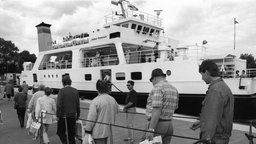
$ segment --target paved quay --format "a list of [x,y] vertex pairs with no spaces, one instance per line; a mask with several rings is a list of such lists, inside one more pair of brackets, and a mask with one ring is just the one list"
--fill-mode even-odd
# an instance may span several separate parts
[[[2,111],[4,124],[0,126],[0,144],[39,144],[39,140],[32,140],[32,136],[28,135],[28,131],[24,128],[20,128],[16,112],[13,108],[13,101],[9,101],[6,99],[0,101],[0,110]],[[189,128],[192,123],[191,121],[175,119],[174,118],[173,123],[175,131],[174,130],[174,135],[195,138],[197,138],[199,134],[199,130],[193,131],[189,129]],[[113,138],[114,144],[128,144],[122,140],[127,137],[127,130],[123,128],[113,127]],[[231,139],[229,144],[247,144],[249,143],[247,139],[244,134],[244,131],[237,130],[233,130]],[[60,140],[56,134],[56,128],[57,128],[56,124],[52,124],[50,127],[48,132],[50,141],[51,144],[61,144]],[[134,122],[136,129],[144,129],[146,121],[144,115],[140,114],[136,114]],[[195,140],[186,139],[175,137],[173,137],[171,144],[192,144]],[[81,109],[81,119],[86,119],[89,103],[88,105],[88,101],[81,101],[81,107],[84,109]],[[117,121],[116,125],[125,126],[125,113],[119,113],[117,117]],[[138,131],[134,131],[135,139],[135,144],[138,144],[143,133],[144,132]]]

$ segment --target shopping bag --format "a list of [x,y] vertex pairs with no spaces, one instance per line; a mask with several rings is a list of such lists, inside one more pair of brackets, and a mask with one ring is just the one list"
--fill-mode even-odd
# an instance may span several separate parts
[[29,134],[37,136],[37,134],[41,126],[41,123],[37,122],[32,122],[30,126],[29,133]]
[[76,131],[75,135],[77,139],[82,140],[83,136],[84,138],[84,133],[83,124],[81,120],[77,120],[76,123],[76,128],[75,126]]
[[0,111],[0,124],[3,124],[3,118],[1,110]]
[[32,116],[32,114],[30,113],[28,113],[28,117],[26,125],[27,130],[29,128],[30,128],[31,125],[33,121]]
[[162,144],[162,137],[161,136],[158,136],[154,137],[152,141],[150,141],[147,139],[139,143],[140,144]]
[[84,135],[82,144],[95,144],[95,143],[91,135],[92,134],[85,133],[85,135]]

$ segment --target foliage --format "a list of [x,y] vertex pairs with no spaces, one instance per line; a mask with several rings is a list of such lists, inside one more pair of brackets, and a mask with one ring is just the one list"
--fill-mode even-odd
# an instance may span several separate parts
[[8,72],[13,72],[16,70],[14,69],[12,68],[15,67],[16,63],[18,60],[18,49],[12,41],[7,41],[2,38],[0,38],[0,74],[2,74]]
[[18,70],[20,73],[23,69],[23,63],[26,62],[30,62],[34,63],[36,61],[36,57],[35,54],[30,54],[29,51],[25,50],[20,53],[19,54],[18,69]]
[[256,68],[256,65],[254,57],[252,54],[241,54],[240,57],[241,59],[245,59],[247,63],[247,68]]
[[27,51],[21,51],[23,52],[19,53],[18,54],[19,50],[12,41],[7,41],[2,38],[0,38],[0,75],[4,74],[5,73],[21,73],[21,72],[23,69],[23,62],[29,62],[29,61],[33,63],[35,62],[36,58],[35,54],[31,54]]

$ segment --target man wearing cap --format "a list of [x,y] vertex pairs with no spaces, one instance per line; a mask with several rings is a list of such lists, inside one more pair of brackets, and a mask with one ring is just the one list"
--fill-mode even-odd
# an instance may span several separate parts
[[161,133],[163,144],[170,144],[171,140],[171,136],[173,133],[172,117],[174,113],[174,112],[178,107],[178,93],[177,89],[167,82],[169,81],[166,80],[166,76],[160,68],[157,68],[152,71],[150,80],[153,84],[153,88],[149,94],[147,101],[146,112],[146,114],[148,122],[148,130],[146,131],[151,131],[146,133],[146,139],[152,140],[154,136],[159,135],[161,135],[157,133]]

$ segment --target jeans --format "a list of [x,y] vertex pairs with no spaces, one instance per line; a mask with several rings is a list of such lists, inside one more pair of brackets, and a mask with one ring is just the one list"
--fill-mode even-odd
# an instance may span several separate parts
[[[67,140],[68,138],[69,143],[70,144],[75,144],[75,130],[76,118],[74,117],[68,117],[64,118],[60,118],[57,124],[57,134],[59,137],[62,143],[63,144],[67,144]],[[66,132],[67,131],[68,135],[68,137],[67,137]],[[67,126],[67,130],[66,129],[66,124]]]

